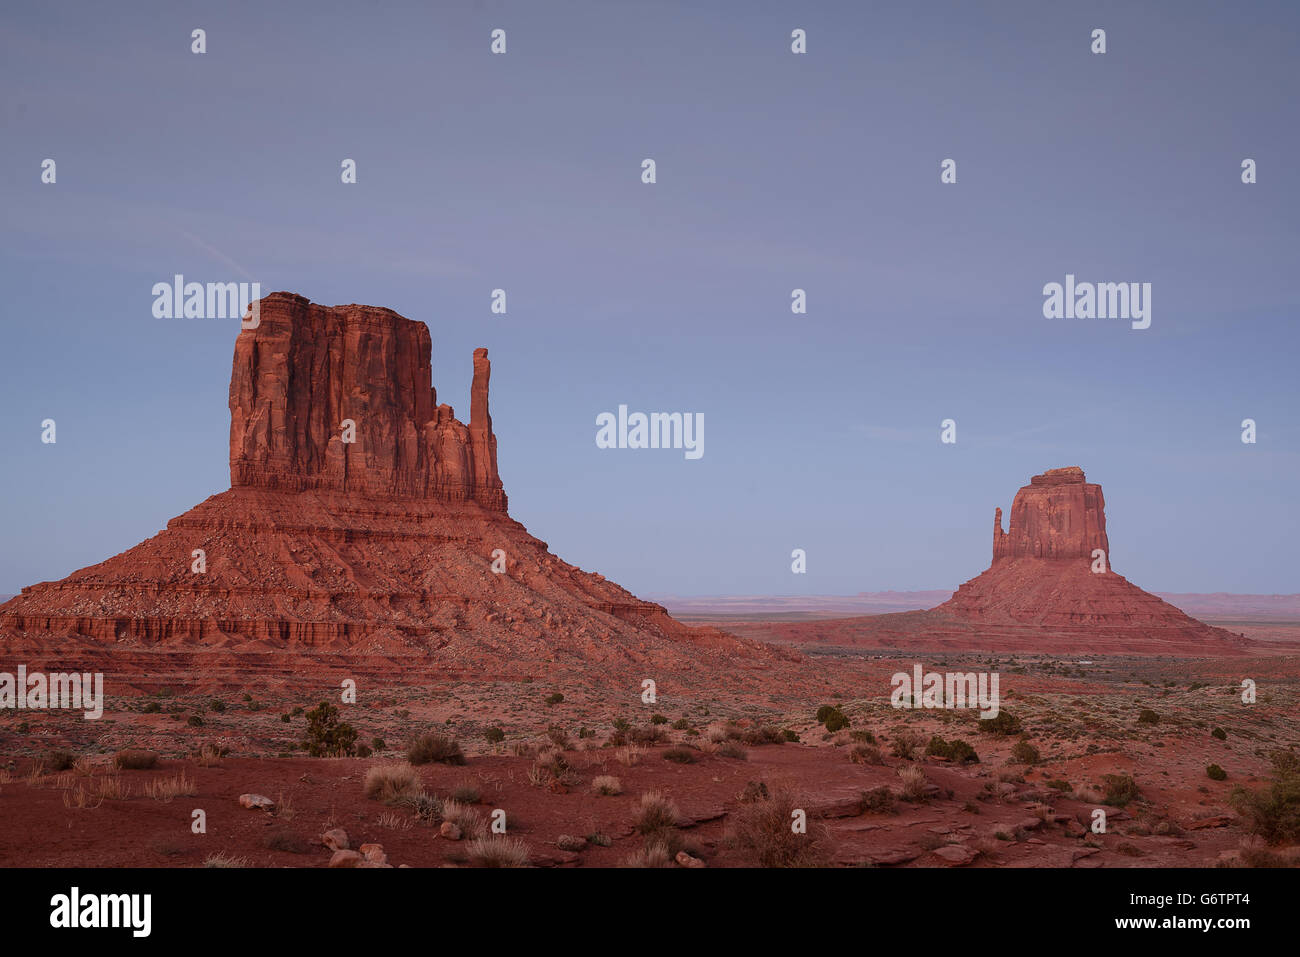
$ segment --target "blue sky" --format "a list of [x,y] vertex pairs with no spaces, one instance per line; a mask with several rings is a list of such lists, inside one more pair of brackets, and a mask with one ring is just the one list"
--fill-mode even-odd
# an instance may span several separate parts
[[[1079,464],[1106,492],[1114,569],[1153,591],[1298,592],[1297,184],[1300,12],[1294,4],[786,3],[548,3],[38,5],[0,13],[0,142],[3,497],[0,593],[61,576],[127,548],[228,483],[228,380],[236,321],[153,319],[151,287],[178,272],[195,281],[254,280],[322,302],[383,304],[431,326],[438,395],[466,417],[473,347],[491,348],[492,410],[512,514],[562,557],[640,592],[786,594],[953,587],[989,564],[992,517],[1035,472]],[[1082,280],[1151,282],[1153,325],[1042,318],[1042,287],[1070,273]],[[634,410],[703,412],[707,453],[597,449],[595,417],[624,403]],[[790,314],[792,288],[808,290],[808,315]],[[489,54],[489,31],[506,28],[508,53]],[[940,160],[957,160],[958,184],[939,184]],[[508,315],[488,311],[494,287],[508,290]],[[957,420],[958,444],[939,443],[940,420]],[[808,574],[790,573],[791,549],[808,551]],[[1092,28],[1107,29],[1108,53],[1089,52]],[[358,161],[358,184],[340,184],[342,159]],[[1259,183],[1240,183],[1242,158],[1257,160]],[[1258,421],[1258,444],[1241,444],[1242,418]],[[808,31],[808,54],[789,52],[794,27]],[[40,443],[42,419],[57,420],[58,444]],[[640,183],[642,158],[656,159],[658,183]],[[194,27],[207,30],[207,54],[189,52]],[[44,157],[57,160],[57,184],[39,182]]]

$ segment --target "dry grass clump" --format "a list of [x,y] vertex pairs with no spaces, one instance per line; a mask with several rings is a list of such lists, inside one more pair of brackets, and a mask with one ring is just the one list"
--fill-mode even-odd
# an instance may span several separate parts
[[563,793],[580,782],[580,777],[577,772],[568,762],[561,751],[553,748],[547,748],[539,752],[528,772],[529,782],[535,786],[542,787],[557,793]]
[[203,863],[203,867],[208,868],[245,868],[250,866],[247,858],[230,855],[224,852],[218,852],[207,857]]
[[660,791],[651,791],[643,793],[637,805],[634,827],[637,832],[646,836],[663,832],[676,827],[677,822],[680,818],[680,813],[676,805]]
[[617,777],[610,775],[599,775],[594,778],[592,782],[592,790],[599,795],[608,796],[614,796],[622,793],[621,781]]
[[757,865],[764,867],[817,867],[827,865],[831,858],[832,847],[827,829],[821,825],[810,826],[805,833],[797,833],[794,828],[797,806],[794,794],[788,787],[779,786],[772,789],[770,797],[741,805],[731,819],[727,834],[728,843]]
[[632,853],[623,860],[621,866],[629,868],[650,869],[668,868],[674,866],[674,855],[668,845],[660,840],[647,840],[643,847]]
[[441,808],[441,817],[444,822],[450,822],[460,829],[462,835],[467,838],[485,835],[486,827],[482,816],[476,808],[453,800],[444,801]]
[[366,772],[363,786],[365,796],[370,799],[390,803],[402,798],[415,796],[423,790],[418,772],[409,764],[397,763],[373,764]]
[[616,753],[617,759],[623,764],[629,767],[639,764],[643,753],[642,749],[634,745],[630,745],[620,748]]
[[195,794],[197,789],[194,781],[183,772],[181,774],[144,783],[143,792],[147,797],[165,803],[169,803],[178,796],[187,796]]
[[466,851],[469,861],[475,866],[487,868],[515,868],[527,866],[529,858],[528,845],[521,840],[497,835],[473,839],[467,843]]
[[924,772],[919,766],[898,768],[898,774],[902,782],[901,798],[905,801],[914,802],[924,801],[925,793],[928,781]]

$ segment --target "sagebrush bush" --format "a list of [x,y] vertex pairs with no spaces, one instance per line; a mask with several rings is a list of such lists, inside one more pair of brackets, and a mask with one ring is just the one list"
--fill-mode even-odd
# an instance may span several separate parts
[[429,732],[421,735],[411,742],[407,750],[408,762],[413,765],[421,765],[438,762],[453,765],[464,765],[466,760],[456,739],[433,732]]

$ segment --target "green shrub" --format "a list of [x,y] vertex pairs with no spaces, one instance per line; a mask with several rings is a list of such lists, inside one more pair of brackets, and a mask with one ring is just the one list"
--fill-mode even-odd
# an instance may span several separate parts
[[1222,767],[1217,764],[1209,764],[1206,769],[1207,776],[1213,780],[1218,781],[1222,781],[1227,778],[1227,774]]
[[1103,803],[1113,806],[1123,807],[1140,796],[1140,791],[1133,778],[1127,775],[1119,774],[1107,774],[1102,777],[1105,791]]
[[1248,832],[1258,835],[1271,845],[1293,843],[1300,839],[1300,758],[1293,752],[1275,752],[1272,756],[1273,780],[1269,787],[1261,790],[1247,790],[1239,787],[1232,793],[1231,804],[1244,817]]
[[493,726],[486,729],[484,733],[487,742],[495,744],[504,741],[505,737],[505,733],[503,729],[498,726]]
[[338,708],[327,702],[321,702],[319,706],[306,713],[307,722],[306,735],[302,745],[311,757],[332,756],[349,756],[353,754],[357,733],[349,724],[340,721]]
[[828,732],[833,733],[848,728],[851,724],[850,719],[838,709],[833,709],[827,716],[823,723]]
[[1227,735],[1223,728],[1219,727],[1215,727],[1211,732],[1211,735],[1217,739],[1222,740],[1226,740]]
[[979,729],[984,732],[1005,736],[1019,733],[1021,729],[1021,721],[1009,711],[1001,710],[994,718],[979,719]]
[[209,702],[209,710],[218,713],[224,712],[227,708],[225,702],[219,699],[214,699]]
[[1160,723],[1160,716],[1154,711],[1150,709],[1142,709],[1137,720],[1139,724],[1146,724],[1155,725]]
[[666,716],[656,713],[651,716],[651,723],[658,725],[667,724],[669,720]]
[[1014,762],[1030,765],[1036,764],[1040,761],[1041,757],[1039,750],[1027,739],[1022,739],[1016,743],[1012,750],[1012,758]]
[[545,705],[552,706],[564,702],[564,694],[556,692],[548,696],[545,700]]

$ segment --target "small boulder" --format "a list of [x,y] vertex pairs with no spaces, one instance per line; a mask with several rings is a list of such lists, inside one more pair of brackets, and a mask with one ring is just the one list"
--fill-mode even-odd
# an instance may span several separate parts
[[587,841],[585,837],[565,834],[558,837],[556,841],[556,845],[560,850],[568,852],[575,852],[583,850],[587,846]]
[[388,858],[381,844],[374,843],[367,843],[360,846],[359,851],[367,861],[380,864],[387,864]]
[[359,852],[345,849],[341,849],[334,852],[329,862],[328,867],[333,868],[354,868],[360,866],[365,859],[362,856]]
[[239,795],[239,802],[241,806],[247,809],[254,809],[270,811],[274,810],[275,806],[275,802],[271,799],[263,795],[252,793],[247,793]]
[[703,868],[706,866],[704,861],[691,855],[685,851],[679,851],[675,857],[676,863],[680,866],[690,868]]
[[977,852],[963,845],[951,844],[936,848],[933,853],[948,866],[963,866],[969,864],[975,859]]
[[345,850],[350,848],[349,838],[345,830],[341,828],[334,828],[325,832],[321,837],[321,841],[325,847],[332,851]]
[[445,821],[440,825],[439,832],[442,837],[454,841],[459,841],[462,837],[462,832],[460,827],[451,821]]

